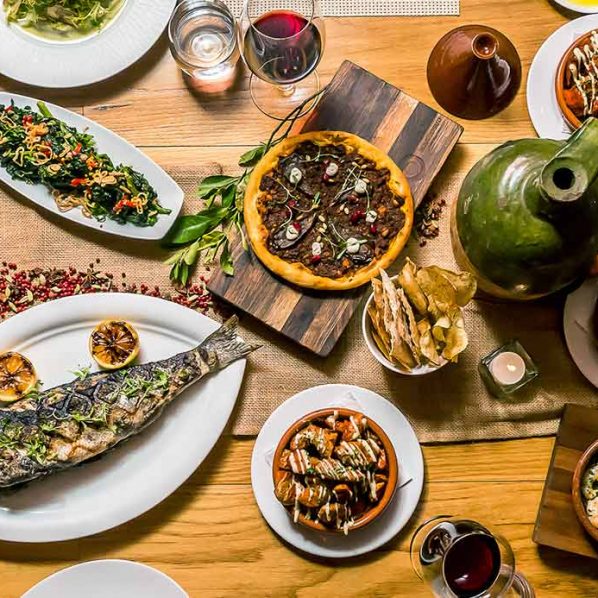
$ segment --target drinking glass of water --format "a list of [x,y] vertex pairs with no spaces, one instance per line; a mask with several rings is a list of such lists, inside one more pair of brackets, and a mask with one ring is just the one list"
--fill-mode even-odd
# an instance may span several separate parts
[[236,76],[236,69],[240,54],[237,43],[235,19],[224,2],[217,0],[182,0],[177,6],[170,20],[168,31],[171,52],[180,68],[190,77],[194,86],[203,91],[221,91],[232,85]]

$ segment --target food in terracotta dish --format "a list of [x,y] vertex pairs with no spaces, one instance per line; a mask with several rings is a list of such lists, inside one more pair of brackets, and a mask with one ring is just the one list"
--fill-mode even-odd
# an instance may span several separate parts
[[348,532],[371,521],[381,513],[392,497],[396,486],[397,474],[396,456],[389,440],[379,426],[360,413],[345,409],[329,409],[311,414],[293,426],[282,439],[277,449],[273,466],[276,498],[285,506],[295,521],[315,529]]
[[373,296],[367,307],[372,327],[372,335],[378,347],[388,361],[409,371],[423,365],[440,366],[450,361],[457,361],[459,354],[467,348],[468,340],[461,309],[473,298],[476,291],[476,283],[474,277],[468,273],[454,273],[435,266],[420,268],[408,258],[399,275],[392,280],[382,269],[379,279],[372,280]]
[[574,124],[579,124],[591,116],[598,117],[598,31],[592,31],[591,33],[581,38],[566,54],[563,62],[561,79],[563,101],[579,122]]
[[587,469],[582,479],[581,491],[582,495],[585,500],[585,508],[589,521],[594,527],[598,529],[598,461],[597,461]]
[[388,156],[368,142],[352,134],[326,131],[302,134],[285,140],[268,152],[255,168],[248,183],[245,197],[244,216],[248,237],[257,256],[268,269],[290,282],[304,287],[328,290],[339,290],[353,288],[364,284],[394,261],[407,242],[413,223],[413,202],[408,182],[402,172]]

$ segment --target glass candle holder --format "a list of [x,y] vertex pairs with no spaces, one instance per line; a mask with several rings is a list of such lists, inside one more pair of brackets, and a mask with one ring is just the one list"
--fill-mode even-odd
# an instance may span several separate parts
[[498,398],[504,398],[509,396],[521,389],[538,376],[539,372],[533,360],[518,340],[513,340],[498,348],[481,360],[479,366],[479,372],[489,391]]

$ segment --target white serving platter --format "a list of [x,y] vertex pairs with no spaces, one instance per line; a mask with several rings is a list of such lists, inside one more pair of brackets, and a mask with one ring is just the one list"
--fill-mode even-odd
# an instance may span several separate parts
[[[331,384],[309,388],[291,397],[274,411],[265,423],[256,441],[252,455],[251,474],[254,497],[263,516],[272,529],[284,540],[301,551],[323,558],[347,558],[361,555],[381,547],[399,533],[409,521],[419,502],[424,484],[424,465],[422,452],[414,430],[405,415],[389,401],[372,391],[348,384]],[[323,533],[294,523],[288,512],[275,497],[272,470],[272,456],[281,437],[290,426],[308,413],[328,407],[344,407],[360,411],[380,425],[392,442],[396,452],[399,469],[398,487],[393,498],[382,514],[374,521],[365,527],[351,531],[347,535]]]
[[[26,542],[49,542],[79,538],[109,529],[133,519],[155,506],[178,488],[201,464],[221,435],[233,409],[242,380],[246,363],[242,360],[192,386],[167,407],[161,417],[147,429],[97,460],[31,483],[15,490],[6,490],[0,493],[0,540]],[[117,317],[131,322],[139,332],[141,347],[138,363],[156,361],[190,349],[219,327],[218,323],[194,311],[161,299],[123,293],[107,293],[68,297],[37,306],[11,318],[0,325],[0,351],[14,350],[22,353],[33,362],[45,390],[73,379],[72,371],[89,365],[93,362],[88,350],[88,339],[93,326],[103,319]]]
[[[159,215],[156,225],[149,227],[140,227],[129,223],[121,224],[108,219],[102,222],[84,216],[79,207],[66,212],[60,212],[49,190],[44,185],[33,185],[12,178],[4,168],[0,167],[0,181],[41,207],[66,219],[87,227],[107,233],[124,237],[141,240],[159,240],[163,238],[174,223],[183,205],[184,193],[174,180],[159,166],[142,152],[117,134],[87,118],[59,106],[45,102],[52,115],[79,130],[93,135],[99,152],[107,154],[115,165],[122,164],[130,166],[144,175],[157,193],[159,202],[162,206],[171,210],[170,214]],[[0,91],[0,104],[7,105],[12,101],[19,107],[29,106],[38,112],[37,99]]]
[[131,598],[137,596],[145,598],[188,598],[188,594],[172,579],[158,570],[143,564],[125,560],[107,559],[82,563],[59,571],[48,577],[24,594],[22,598],[80,598],[84,596],[88,598]]
[[5,13],[0,3],[0,73],[22,83],[47,88],[67,88],[89,85],[106,79],[117,74],[134,63],[150,50],[165,29],[176,4],[176,0],[126,0],[123,8],[103,29],[84,38],[62,41],[41,38],[13,23],[7,24]]

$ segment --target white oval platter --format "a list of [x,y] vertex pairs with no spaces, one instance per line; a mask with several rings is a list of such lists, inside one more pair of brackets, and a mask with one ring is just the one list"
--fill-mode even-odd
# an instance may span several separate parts
[[[144,175],[156,191],[161,205],[171,210],[170,214],[159,215],[156,225],[149,227],[140,227],[129,223],[121,224],[111,220],[101,222],[84,216],[80,209],[76,208],[62,213],[57,206],[49,190],[44,185],[33,185],[12,178],[5,168],[0,167],[0,181],[7,185],[39,206],[55,214],[84,226],[118,236],[141,240],[159,240],[164,237],[173,224],[183,205],[184,193],[175,181],[159,166],[137,148],[115,133],[87,118],[54,104],[46,103],[52,115],[80,131],[93,135],[99,151],[108,155],[115,165],[122,164],[130,166]],[[29,106],[37,112],[37,99],[0,91],[0,104],[9,105],[12,99],[17,107]]]
[[65,41],[58,41],[41,38],[13,23],[7,24],[4,11],[0,4],[0,73],[22,83],[47,88],[66,88],[84,86],[104,80],[120,72],[134,63],[150,50],[165,29],[176,4],[176,0],[125,0],[125,4],[117,16],[100,31],[84,38]]
[[[160,418],[146,430],[97,460],[28,484],[21,488],[0,493],[0,540],[27,542],[50,542],[78,538],[106,530],[135,518],[159,503],[177,489],[201,464],[221,435],[233,409],[246,366],[243,359],[195,384],[168,406]],[[218,327],[218,323],[194,311],[161,299],[123,293],[84,295],[61,299],[34,307],[0,324],[0,351],[17,350],[31,359],[46,390],[75,378],[70,372],[93,363],[88,348],[88,337],[93,326],[103,319],[117,317],[130,321],[139,332],[141,347],[138,363],[159,360],[194,347]]]
[[107,559],[87,562],[63,569],[43,580],[23,595],[23,598],[78,598],[89,598],[131,598],[138,595],[144,598],[188,598],[188,594],[172,579],[158,570],[143,564],[125,560]]

